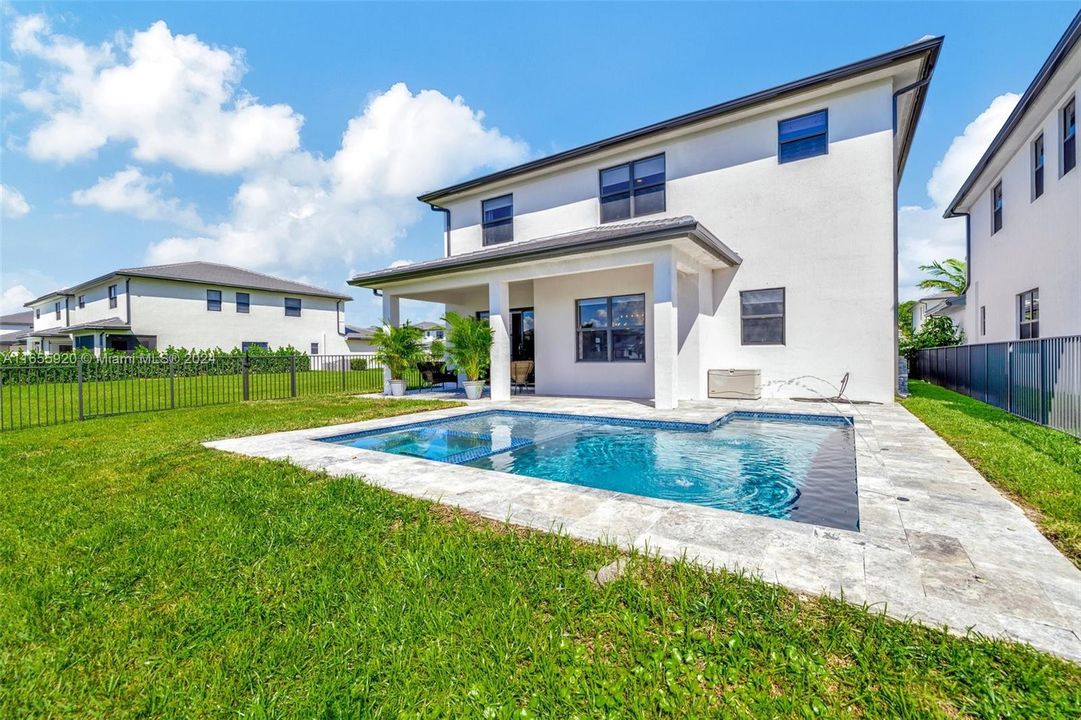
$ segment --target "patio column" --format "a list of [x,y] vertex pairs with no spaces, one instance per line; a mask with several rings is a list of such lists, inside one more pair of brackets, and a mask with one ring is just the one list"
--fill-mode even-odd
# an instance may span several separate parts
[[697,377],[695,386],[697,390],[695,398],[700,400],[708,398],[708,372],[712,357],[710,350],[712,346],[713,312],[713,283],[712,270],[708,268],[701,268],[697,274],[698,303],[697,316],[695,321],[698,347]]
[[489,320],[493,333],[493,341],[491,351],[491,365],[489,370],[491,399],[494,401],[509,400],[511,395],[510,360],[510,339],[511,319],[509,303],[509,283],[501,281],[489,281]]
[[[384,292],[382,299],[383,310],[382,317],[384,323],[396,328],[400,323],[400,297]],[[389,369],[384,367],[383,371],[384,381],[384,392],[388,391],[391,378]]]
[[673,254],[669,251],[658,254],[653,264],[653,327],[654,401],[656,409],[672,409],[677,406],[678,376],[677,357],[678,353],[677,268]]

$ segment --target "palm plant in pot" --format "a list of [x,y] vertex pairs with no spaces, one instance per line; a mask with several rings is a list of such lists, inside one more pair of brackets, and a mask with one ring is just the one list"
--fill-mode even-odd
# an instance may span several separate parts
[[449,312],[443,317],[448,327],[445,350],[448,368],[464,374],[466,378],[464,385],[467,398],[473,400],[481,397],[485,382],[479,378],[490,365],[490,356],[493,339],[493,332],[488,321]]
[[386,391],[389,395],[398,396],[404,395],[406,386],[404,375],[407,370],[416,367],[417,363],[423,360],[426,354],[422,339],[422,330],[407,323],[398,327],[387,324],[376,329],[371,341],[376,348],[374,359],[381,364],[389,371],[390,377]]

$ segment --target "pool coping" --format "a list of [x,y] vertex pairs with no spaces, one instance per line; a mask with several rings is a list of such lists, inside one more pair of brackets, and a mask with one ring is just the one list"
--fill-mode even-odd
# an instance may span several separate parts
[[639,422],[700,424],[739,412],[836,418],[845,414],[841,409],[782,400],[688,402],[669,412],[629,401],[564,398],[522,397],[502,404],[485,401],[396,417],[204,443],[207,447],[273,460],[284,460],[334,476],[352,476],[392,491],[456,506],[489,518],[549,531],[557,529],[582,540],[603,540],[672,558],[687,557],[707,567],[745,572],[805,594],[828,594],[895,617],[1026,642],[1042,650],[1081,662],[1081,572],[1046,540],[1021,510],[995,490],[947,444],[899,405],[845,407],[855,428],[860,531],[845,530],[591,488],[325,442],[322,438],[476,414],[478,410],[565,414]]

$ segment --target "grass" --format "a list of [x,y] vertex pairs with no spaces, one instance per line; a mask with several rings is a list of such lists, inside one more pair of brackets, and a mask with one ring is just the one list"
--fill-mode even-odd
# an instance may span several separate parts
[[914,381],[910,383],[911,396],[902,401],[903,405],[944,439],[979,471],[987,480],[1028,509],[1046,536],[1079,567],[1081,567],[1081,442],[1069,435],[1026,421],[992,406],[929,383]]
[[0,701],[2,717],[654,717],[1076,717],[1081,710],[1081,668],[1020,646],[980,638],[966,639],[882,617],[831,599],[802,599],[767,583],[636,555],[623,578],[599,588],[585,574],[616,558],[616,549],[490,522],[371,487],[354,478],[332,478],[283,463],[243,458],[201,448],[203,440],[357,420],[432,407],[431,403],[327,396],[140,414],[0,434]]

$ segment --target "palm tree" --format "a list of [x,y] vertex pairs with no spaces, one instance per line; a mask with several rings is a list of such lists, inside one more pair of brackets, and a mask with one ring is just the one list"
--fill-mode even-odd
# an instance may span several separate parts
[[958,296],[963,295],[967,287],[967,267],[965,261],[954,258],[950,258],[944,261],[935,261],[930,264],[919,266],[920,270],[929,273],[932,277],[921,280],[917,285],[922,289],[934,289],[952,293]]

